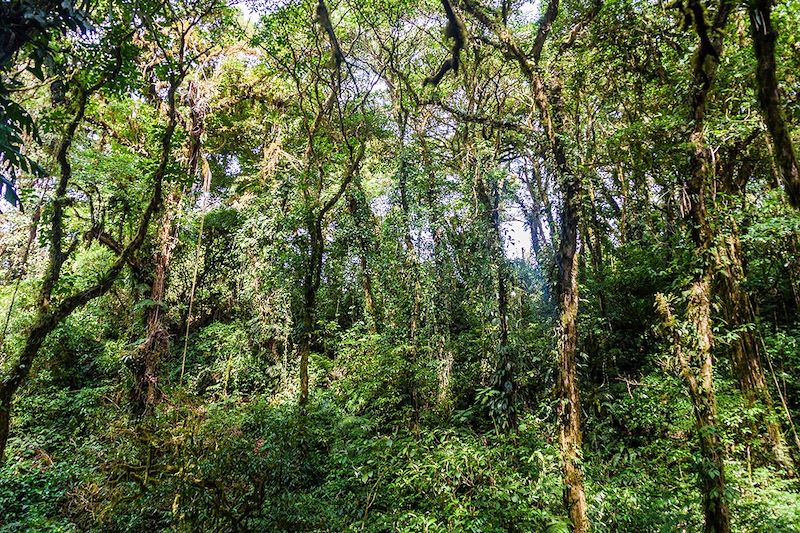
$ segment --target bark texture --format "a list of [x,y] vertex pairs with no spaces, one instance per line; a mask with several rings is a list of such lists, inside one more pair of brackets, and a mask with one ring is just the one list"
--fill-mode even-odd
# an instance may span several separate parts
[[794,472],[794,464],[787,448],[783,432],[779,422],[775,419],[775,409],[761,360],[762,356],[758,335],[750,326],[755,323],[755,315],[750,296],[742,286],[745,274],[738,228],[735,221],[731,220],[729,224],[731,231],[719,245],[717,249],[717,265],[722,274],[718,278],[719,291],[722,297],[722,310],[727,322],[739,328],[737,339],[730,348],[731,367],[738,386],[750,405],[760,401],[764,411],[761,422],[766,430],[765,439],[772,452],[774,462],[790,474]]
[[[693,128],[689,138],[691,146],[689,178],[685,185],[689,198],[689,219],[697,262],[694,268],[694,278],[689,288],[689,300],[687,306],[687,318],[693,328],[690,338],[681,345],[681,339],[675,338],[675,351],[692,400],[697,435],[703,460],[699,470],[705,521],[704,530],[708,533],[728,533],[730,529],[730,513],[725,493],[724,449],[720,440],[716,420],[716,399],[713,381],[713,363],[712,350],[713,342],[711,308],[715,234],[709,210],[709,192],[713,178],[712,154],[705,141],[704,130],[707,103],[717,72],[723,44],[722,33],[732,7],[730,2],[722,2],[712,23],[707,22],[704,7],[696,0],[688,4],[694,16],[695,29],[700,42],[693,58],[693,77],[690,89],[690,118]],[[669,314],[662,309],[666,322],[671,324]]]
[[758,98],[764,119],[772,141],[774,158],[790,203],[796,208],[800,208],[800,174],[796,152],[794,148],[789,127],[783,114],[779,86],[776,73],[775,49],[777,33],[771,21],[772,0],[755,0],[752,4],[750,10],[751,31],[754,51],[757,62],[756,77]]
[[173,192],[167,196],[161,219],[158,234],[159,251],[154,258],[154,275],[149,298],[151,303],[145,314],[145,322],[146,332],[145,341],[138,347],[137,352],[130,365],[134,378],[131,394],[132,406],[137,414],[143,414],[158,401],[158,366],[161,359],[169,353],[169,333],[165,322],[166,314],[164,303],[167,277],[176,240],[174,234],[173,220],[177,205],[180,200],[177,193]]

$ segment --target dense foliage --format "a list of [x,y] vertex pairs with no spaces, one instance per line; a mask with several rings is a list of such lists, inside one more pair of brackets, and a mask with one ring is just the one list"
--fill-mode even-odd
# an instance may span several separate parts
[[309,0],[231,4],[221,0],[107,0],[92,3],[12,0],[0,6],[0,459],[0,531],[632,531],[800,531],[800,441],[794,421],[800,413],[800,181],[795,145],[800,141],[800,4],[795,0],[687,0],[671,4],[625,0]]

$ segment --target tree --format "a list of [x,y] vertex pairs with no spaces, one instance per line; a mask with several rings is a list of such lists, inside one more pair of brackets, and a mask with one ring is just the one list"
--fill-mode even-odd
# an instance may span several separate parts
[[464,3],[466,9],[498,39],[505,53],[514,59],[528,82],[546,137],[553,163],[552,170],[557,177],[561,191],[561,201],[558,250],[556,262],[558,267],[556,286],[559,375],[558,383],[559,437],[564,465],[564,504],[569,513],[574,533],[588,531],[587,507],[580,461],[582,438],[580,419],[580,395],[578,385],[576,352],[577,348],[578,286],[578,227],[581,190],[580,178],[570,166],[564,142],[565,129],[563,116],[562,81],[558,73],[552,71],[547,85],[539,72],[539,64],[545,44],[558,13],[558,1],[550,2],[539,25],[531,54],[525,53],[502,21],[494,18],[480,6],[470,0]]
[[[167,125],[160,137],[156,166],[152,176],[152,194],[143,209],[132,237],[125,244],[116,243],[111,247],[118,255],[96,280],[91,280],[87,286],[54,300],[63,268],[81,242],[74,238],[66,248],[64,242],[65,208],[69,200],[67,194],[72,177],[70,151],[78,128],[83,121],[90,98],[118,76],[123,66],[123,58],[128,51],[117,45],[112,49],[112,57],[108,58],[106,43],[125,43],[133,35],[127,28],[134,14],[127,13],[119,19],[121,26],[112,26],[97,47],[89,50],[99,69],[99,79],[88,85],[77,74],[74,80],[76,90],[73,117],[67,125],[59,143],[56,159],[60,170],[50,216],[49,257],[39,293],[35,320],[28,329],[24,344],[17,359],[3,378],[0,388],[0,457],[3,457],[9,433],[11,411],[14,395],[23,384],[39,351],[47,338],[72,312],[109,291],[124,269],[144,242],[150,227],[150,222],[162,203],[162,189],[170,158],[170,149],[177,124],[175,95],[185,73],[183,64],[174,70],[167,66],[169,80],[166,94],[167,110]],[[91,79],[91,70],[81,73]],[[146,21],[151,15],[147,13],[143,17]]]

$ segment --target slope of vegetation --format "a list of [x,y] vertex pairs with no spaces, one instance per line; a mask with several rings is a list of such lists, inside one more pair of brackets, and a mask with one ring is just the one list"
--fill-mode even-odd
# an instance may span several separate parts
[[230,4],[220,0],[107,0],[92,2],[11,0],[0,7],[0,321],[0,531],[444,531],[505,532],[800,531],[800,441],[794,421],[800,414],[800,139],[800,5],[794,0],[691,0],[672,4],[626,0],[311,0]]

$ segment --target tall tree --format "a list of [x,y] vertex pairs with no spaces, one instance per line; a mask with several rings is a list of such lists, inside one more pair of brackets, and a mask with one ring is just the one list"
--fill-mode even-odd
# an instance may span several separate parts
[[561,193],[559,240],[557,256],[558,276],[556,282],[558,366],[558,409],[559,433],[564,475],[564,503],[570,517],[573,533],[583,533],[589,529],[587,505],[580,459],[582,442],[580,398],[577,367],[578,269],[578,227],[581,191],[580,178],[570,165],[564,143],[568,134],[564,122],[564,106],[560,73],[553,68],[546,83],[539,67],[543,50],[559,12],[559,0],[549,2],[539,23],[532,50],[529,54],[524,51],[502,19],[490,13],[482,6],[472,0],[465,0],[462,6],[498,39],[503,52],[516,61],[530,87],[541,125],[544,130],[552,159],[552,169],[558,180]]
[[[687,5],[699,42],[692,59],[693,67],[689,96],[689,119],[692,129],[689,139],[691,150],[689,176],[685,184],[689,199],[690,230],[698,264],[694,267],[687,308],[687,316],[693,327],[690,349],[691,359],[681,362],[682,374],[687,383],[693,404],[696,423],[696,431],[704,461],[699,471],[704,501],[705,531],[717,533],[730,532],[730,513],[726,493],[726,478],[724,464],[724,450],[717,425],[717,405],[713,380],[712,281],[714,270],[714,249],[716,241],[710,210],[713,175],[712,155],[705,138],[706,116],[709,97],[713,88],[723,48],[723,33],[733,5],[724,0],[716,8],[716,13],[708,21],[707,7],[698,0],[694,0]],[[670,322],[669,313],[662,308],[666,321]]]
[[[131,257],[144,241],[150,220],[161,199],[161,182],[163,175],[154,175],[154,192],[141,217],[136,235],[120,251],[115,261],[98,279],[87,287],[54,301],[53,296],[64,266],[79,244],[77,238],[65,246],[64,239],[66,208],[68,201],[67,192],[72,180],[72,166],[70,160],[70,150],[73,145],[78,128],[83,121],[90,98],[118,75],[122,66],[123,50],[119,44],[111,48],[110,59],[108,49],[100,51],[94,59],[99,65],[100,75],[98,80],[88,86],[77,74],[73,81],[76,91],[71,118],[61,137],[56,156],[59,171],[49,222],[49,250],[47,267],[43,276],[37,302],[36,317],[26,334],[24,344],[18,356],[0,381],[0,461],[3,457],[9,434],[12,404],[16,392],[22,386],[30,372],[33,363],[47,337],[75,310],[108,291]],[[117,26],[106,33],[105,38],[111,43],[118,39],[124,42],[127,30]]]

